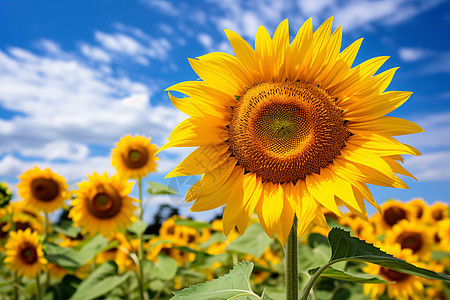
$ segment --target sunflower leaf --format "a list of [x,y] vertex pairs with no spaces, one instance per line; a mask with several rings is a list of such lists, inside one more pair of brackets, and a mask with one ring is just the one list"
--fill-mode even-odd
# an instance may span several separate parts
[[403,273],[431,279],[450,281],[450,276],[444,274],[436,273],[432,271],[417,267],[382,251],[382,250],[355,237],[351,237],[349,232],[338,228],[333,228],[330,232],[328,237],[332,250],[332,254],[329,265],[339,261],[362,261],[375,264]]
[[147,227],[147,223],[145,221],[141,220],[137,220],[137,221],[133,223],[133,224],[128,227],[128,230],[132,232],[138,236],[144,233]]
[[102,264],[95,270],[84,280],[80,284],[75,292],[69,300],[87,300],[94,299],[106,294],[115,288],[119,286],[125,282],[129,278],[130,273],[126,273],[122,275],[117,275],[117,265],[112,262],[107,262]]
[[[170,298],[173,300],[196,300],[219,299],[232,299],[241,300],[251,298],[251,296],[259,298],[250,288],[249,280],[253,267],[253,263],[247,261],[243,261],[237,265],[227,274],[212,281],[194,285],[180,291],[173,291],[174,297]],[[266,299],[271,299],[266,296]]]
[[190,219],[177,219],[176,221],[175,219],[175,224],[179,226],[185,226],[190,227],[196,229],[198,229],[211,228],[211,227],[210,223],[206,222],[197,221]]
[[[371,275],[363,273],[353,274],[340,270],[332,268],[333,267],[328,267],[321,275],[321,276],[335,279],[353,282],[362,283],[368,283],[385,284],[390,282],[384,280],[378,276]],[[308,271],[310,275],[314,275],[320,268],[316,268]]]
[[149,184],[148,193],[152,195],[170,195],[177,194],[177,191],[176,191],[170,187],[160,183],[156,182],[150,182],[149,180],[148,184],[148,186]]
[[251,254],[253,256],[258,258],[262,256],[267,247],[269,246],[272,241],[267,235],[262,227],[259,223],[255,223],[248,227],[243,235],[238,237],[229,244],[226,248],[227,251],[235,251],[241,253]]

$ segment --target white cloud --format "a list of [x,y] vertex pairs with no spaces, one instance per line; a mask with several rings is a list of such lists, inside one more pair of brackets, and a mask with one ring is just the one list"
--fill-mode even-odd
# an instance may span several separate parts
[[61,54],[62,51],[61,50],[60,46],[56,42],[46,39],[42,39],[37,42],[37,46],[50,53],[55,54]]
[[446,181],[450,180],[450,151],[440,151],[438,152],[428,153],[418,157],[410,157],[405,160],[405,167],[410,171],[421,181]]
[[90,59],[107,63],[111,62],[111,58],[109,54],[101,48],[93,46],[87,44],[83,44],[79,47],[83,55]]
[[96,172],[100,174],[106,172],[110,175],[116,173],[115,169],[111,166],[111,160],[110,156],[101,157],[99,156],[89,157],[84,160],[83,163],[77,162],[60,163],[40,161],[23,161],[16,158],[11,155],[8,155],[0,159],[0,176],[11,176],[11,174],[18,176],[28,170],[37,166],[42,169],[49,168],[54,172],[66,178],[68,184],[73,184],[84,178],[87,178],[87,175]]
[[206,49],[210,49],[213,44],[213,40],[210,35],[203,33],[202,33],[197,36],[197,37],[199,41]]
[[172,46],[168,39],[164,37],[160,38],[155,38],[148,35],[141,30],[137,28],[118,23],[114,26],[121,32],[107,33],[97,30],[95,33],[95,39],[98,41],[105,51],[108,51],[112,55],[120,56],[130,58],[136,62],[146,66],[150,63],[149,59],[166,60],[168,53],[172,48]]
[[[166,140],[170,132],[179,122],[185,118],[184,114],[173,108],[160,105],[151,105],[150,100],[157,86],[154,81],[148,79],[146,83],[135,81],[123,75],[118,75],[109,68],[104,69],[91,66],[78,59],[79,55],[64,53],[64,58],[36,54],[20,48],[11,48],[7,51],[0,51],[0,106],[17,113],[12,118],[0,120],[0,139],[1,175],[16,176],[35,163],[53,165],[66,174],[72,176],[96,169],[110,164],[109,159],[88,157],[90,147],[113,147],[120,137],[126,134],[144,134],[152,137],[153,142],[161,144]],[[35,159],[32,163],[22,161],[20,157]],[[68,163],[55,163],[59,160],[69,160]]]
[[151,9],[156,9],[163,13],[167,14],[168,15],[175,16],[179,15],[179,11],[171,2],[163,0],[141,0],[142,3],[146,5]]
[[88,156],[89,152],[89,148],[84,144],[79,143],[75,142],[61,141],[54,141],[46,144],[39,148],[35,147],[18,149],[18,151],[21,155],[25,157],[42,158],[46,160],[53,160],[62,159],[72,161],[81,161],[85,160]]
[[400,48],[398,52],[400,59],[401,59],[406,62],[414,62],[422,59],[426,57],[430,54],[430,53],[431,52],[421,48]]

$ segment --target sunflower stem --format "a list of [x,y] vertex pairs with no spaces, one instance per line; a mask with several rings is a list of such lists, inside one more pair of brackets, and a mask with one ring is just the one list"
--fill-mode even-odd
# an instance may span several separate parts
[[[143,252],[143,233],[139,233],[139,240],[138,259],[139,263],[138,267],[139,271],[139,283],[140,299],[143,300],[145,299],[144,292],[144,281],[145,283],[143,268],[143,261],[144,257]],[[141,177],[138,178],[139,202],[139,208],[140,206],[139,215],[139,220],[143,220],[143,215],[142,194],[142,181]]]
[[14,300],[18,300],[19,298],[18,291],[19,279],[16,272],[14,272],[14,282],[13,297]]
[[[44,212],[45,218],[44,222],[44,226],[43,243],[44,243],[47,241],[49,225],[49,221],[48,212]],[[45,289],[49,286],[50,278],[50,273],[48,269],[48,261],[47,264],[47,268],[45,280]]]
[[40,274],[39,274],[37,275],[36,276],[36,298],[37,300],[41,300],[42,298],[42,293],[40,283]]
[[286,293],[286,300],[298,300],[298,273],[297,250],[297,220],[295,216],[290,233],[288,237],[285,252],[285,271]]

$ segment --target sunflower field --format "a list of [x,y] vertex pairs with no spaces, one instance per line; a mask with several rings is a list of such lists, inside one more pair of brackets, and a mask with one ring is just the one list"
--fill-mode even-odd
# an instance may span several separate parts
[[[211,299],[285,299],[289,300],[386,299],[450,299],[450,213],[448,205],[441,203],[430,205],[420,198],[406,203],[390,200],[379,206],[367,185],[408,188],[398,175],[416,178],[401,166],[405,155],[420,156],[419,150],[395,140],[395,136],[423,132],[422,128],[413,122],[385,115],[402,105],[412,93],[403,91],[386,91],[397,68],[374,75],[388,57],[376,57],[352,67],[361,39],[341,51],[342,30],[340,26],[332,33],[332,17],[313,31],[311,19],[305,22],[290,43],[288,19],[281,22],[272,37],[262,25],[257,31],[254,49],[237,33],[225,30],[236,56],[216,51],[188,61],[201,80],[182,82],[167,88],[172,103],[189,117],[174,128],[166,144],[159,148],[146,136],[124,136],[112,150],[112,165],[117,171],[115,175],[94,173],[70,188],[66,179],[49,169],[33,168],[20,175],[15,198],[6,184],[1,184],[0,237],[0,296],[4,299],[155,299],[194,300]],[[159,152],[174,147],[197,147],[165,177],[203,175],[184,195],[186,202],[192,202],[191,211],[198,212],[224,207],[221,215],[209,222],[185,218],[179,215],[176,207],[162,206],[151,225],[144,221],[145,208],[151,196],[177,194],[176,190],[157,182],[146,182],[145,177],[156,170]],[[369,217],[365,202],[372,205],[379,212]]]

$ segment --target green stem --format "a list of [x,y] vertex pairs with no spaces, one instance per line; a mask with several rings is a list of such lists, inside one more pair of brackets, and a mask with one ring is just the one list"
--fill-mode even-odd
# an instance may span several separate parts
[[290,233],[288,237],[287,243],[285,251],[285,266],[286,296],[286,300],[298,300],[298,273],[297,250],[297,220],[295,216]]
[[300,299],[298,300],[307,300],[308,296],[310,292],[315,283],[322,273],[330,266],[338,262],[348,260],[348,259],[343,258],[345,259],[340,259],[332,261],[329,262],[320,268],[313,276],[309,281],[305,288],[304,287],[303,293]]
[[14,284],[15,282],[14,286],[13,295],[14,300],[18,300],[18,291],[19,279],[16,272],[14,272]]
[[[145,281],[143,269],[143,262],[144,258],[143,251],[143,233],[139,233],[139,240],[138,259],[139,263],[138,267],[139,271],[139,283],[140,299],[143,300],[145,299],[144,294],[145,293],[144,289],[144,285]],[[139,196],[139,204],[140,208],[139,213],[139,219],[140,221],[143,219],[143,215],[142,194],[142,180],[139,176],[138,180]]]
[[40,275],[39,273],[36,277],[36,288],[37,286],[36,294],[36,298],[37,300],[41,300],[42,298],[42,293],[40,283]]
[[[48,212],[46,212],[44,213],[45,217],[44,224],[44,229],[43,242],[44,244],[47,240],[49,227],[49,221]],[[50,273],[48,270],[48,261],[47,264],[47,270],[45,280],[45,288],[46,290],[49,285],[50,281]]]

